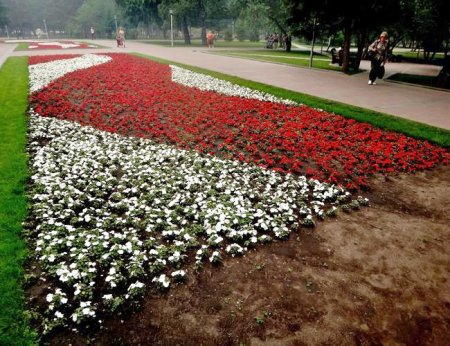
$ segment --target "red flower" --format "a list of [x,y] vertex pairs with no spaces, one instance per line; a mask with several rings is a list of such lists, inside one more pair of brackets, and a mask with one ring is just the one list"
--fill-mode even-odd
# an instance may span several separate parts
[[[46,88],[31,95],[30,103],[40,115],[75,121],[106,131],[132,136],[152,138],[160,142],[170,143],[179,147],[255,163],[281,171],[299,173],[325,181],[344,184],[349,188],[364,186],[369,175],[377,173],[389,173],[408,172],[431,168],[440,163],[448,164],[450,156],[449,151],[404,135],[375,128],[370,125],[304,106],[294,106],[253,100],[185,87],[171,81],[171,67],[140,58],[123,54],[111,54],[113,61],[95,67],[74,72],[52,83]],[[38,58],[29,60],[35,62]]]

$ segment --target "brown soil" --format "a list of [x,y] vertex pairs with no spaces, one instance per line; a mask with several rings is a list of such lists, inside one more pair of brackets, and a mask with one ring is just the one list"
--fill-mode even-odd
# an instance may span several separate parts
[[319,223],[314,230],[305,229],[286,240],[263,246],[241,258],[229,258],[219,267],[206,266],[198,275],[191,274],[188,282],[174,287],[165,294],[149,292],[140,310],[105,322],[102,330],[88,336],[65,332],[57,333],[45,341],[55,345],[81,344],[116,345],[448,345],[450,338],[450,213],[450,168],[443,167],[433,171],[414,175],[372,179],[369,196],[372,206],[350,214],[341,213],[337,219]]

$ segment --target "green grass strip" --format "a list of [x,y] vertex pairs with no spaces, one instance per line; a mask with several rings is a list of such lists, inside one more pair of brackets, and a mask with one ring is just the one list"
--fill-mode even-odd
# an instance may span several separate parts
[[389,80],[404,83],[419,85],[426,87],[443,91],[450,91],[450,88],[440,87],[438,83],[438,76],[427,76],[407,74],[400,73],[396,73],[388,78]]
[[[246,59],[250,59],[260,61],[264,61],[276,63],[297,67],[309,67],[310,57],[310,52],[304,51],[292,51],[288,53],[278,49],[277,51],[268,49],[262,50],[255,50],[251,51],[243,50],[217,50],[210,52],[213,54],[227,56],[238,57]],[[332,65],[330,56],[315,54],[312,63],[312,67],[315,68],[327,70],[332,70],[342,72],[342,68],[336,64]],[[352,74],[359,72],[351,70]]]
[[[214,43],[215,48],[263,48],[266,42],[261,41],[257,42],[245,41],[237,41],[235,40],[231,41],[227,41],[220,39],[222,40],[215,40]],[[174,40],[173,43],[174,47],[201,47],[205,48],[207,46],[203,44],[201,39],[192,39],[190,45],[185,44],[184,40]],[[171,46],[171,40],[170,39],[166,40],[138,40],[137,42],[162,46]]]
[[23,42],[19,43],[15,49],[15,51],[21,51],[28,50],[29,43],[27,42]]
[[235,84],[266,92],[278,97],[292,100],[314,108],[322,109],[328,112],[338,114],[348,118],[354,119],[360,122],[368,123],[376,127],[387,130],[405,134],[414,138],[427,140],[439,146],[450,148],[450,131],[425,124],[402,118],[387,114],[366,109],[297,92],[264,84],[243,79],[225,74],[174,62],[142,54],[136,53],[133,55],[144,57],[160,63],[174,65],[200,73],[209,75],[213,77],[228,81]]
[[25,194],[25,187],[28,176],[26,146],[26,137],[27,125],[26,114],[28,99],[28,58],[24,57],[8,58],[0,71],[0,212],[0,345],[29,345],[36,344],[36,335],[29,326],[29,321],[25,312],[24,294],[21,285],[23,281],[23,263],[27,254],[26,246],[21,237],[22,223],[25,217],[27,208],[27,202]]

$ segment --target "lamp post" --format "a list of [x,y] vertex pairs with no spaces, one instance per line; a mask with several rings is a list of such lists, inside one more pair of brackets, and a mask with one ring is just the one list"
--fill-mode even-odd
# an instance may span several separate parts
[[173,11],[171,8],[169,11],[170,16],[171,32],[171,45],[173,48],[174,43],[173,42]]
[[313,25],[312,39],[312,43],[310,55],[309,65],[310,69],[312,67],[313,55],[314,50],[315,36],[316,18],[314,18]]
[[44,23],[44,27],[46,34],[48,40],[49,38],[48,32],[47,28],[46,21],[44,18],[43,23]]
[[117,16],[117,15],[114,15],[115,25],[116,33],[116,35],[118,31]]

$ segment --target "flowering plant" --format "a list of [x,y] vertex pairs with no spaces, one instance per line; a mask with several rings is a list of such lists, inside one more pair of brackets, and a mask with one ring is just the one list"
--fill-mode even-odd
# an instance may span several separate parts
[[[206,84],[202,76],[128,55],[112,54],[65,57],[36,57],[30,60],[30,126],[28,150],[30,154],[31,180],[30,197],[32,202],[27,229],[45,278],[53,283],[47,293],[47,329],[62,323],[76,325],[101,319],[103,314],[113,312],[142,298],[147,285],[163,291],[173,283],[187,280],[188,266],[199,268],[203,263],[220,263],[224,256],[243,255],[252,248],[275,239],[284,239],[302,226],[313,226],[316,218],[334,217],[342,204],[350,211],[368,203],[362,196],[352,201],[351,195],[339,182],[354,187],[364,184],[367,177],[374,172],[414,171],[448,161],[448,153],[427,143],[383,131],[330,114],[208,78]],[[206,90],[194,89],[201,84]]]
[[78,42],[72,41],[53,41],[49,42],[30,42],[27,49],[36,50],[61,49],[87,48],[95,48],[98,46],[94,45],[89,45],[85,43]]
[[[93,69],[76,71],[68,78],[57,79],[38,93],[32,93],[30,103],[37,113],[43,116],[76,121],[105,131],[138,137],[150,138],[182,148],[253,163],[282,172],[290,172],[332,183],[338,183],[352,189],[366,185],[368,176],[377,173],[413,172],[431,168],[441,162],[448,163],[449,151],[403,135],[378,129],[367,124],[283,100],[276,102],[264,95],[255,99],[254,92],[210,78],[205,78],[179,69],[155,63],[142,58],[118,54],[110,54],[112,60]],[[223,92],[228,89],[227,96],[211,90]],[[185,86],[201,86],[204,90]]]

